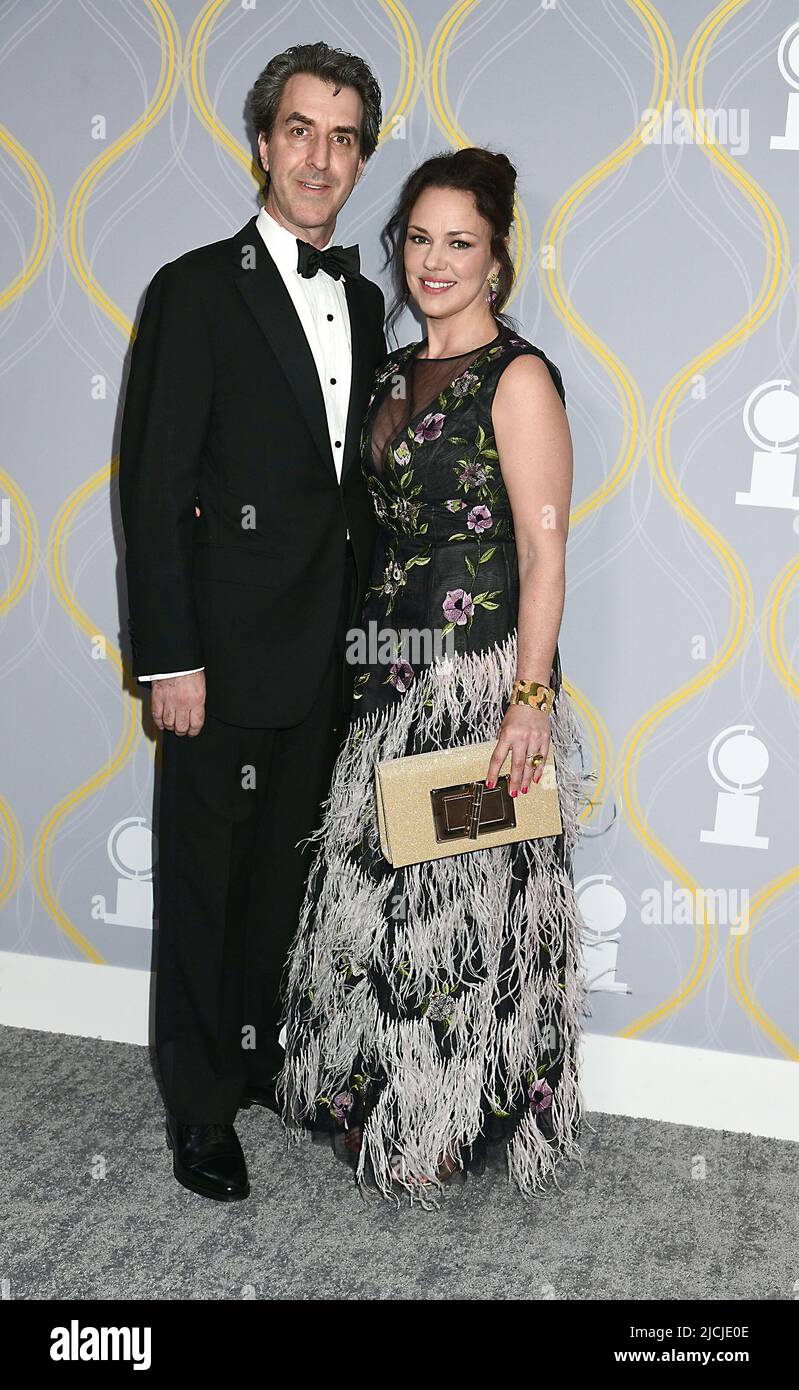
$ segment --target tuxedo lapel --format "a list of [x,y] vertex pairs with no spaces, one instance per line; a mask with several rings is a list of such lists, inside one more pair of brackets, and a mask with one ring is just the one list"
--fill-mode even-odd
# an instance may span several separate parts
[[345,438],[344,462],[342,472],[342,481],[358,457],[363,408],[368,397],[368,386],[363,347],[362,295],[360,279],[346,277],[345,290],[349,312],[351,339],[351,355],[352,361],[350,390]]
[[[258,230],[254,216],[234,238],[235,275],[237,286],[274,352],[313,435],[322,463],[338,481],[331,445],[324,399],[313,354],[288,290]],[[345,438],[343,480],[359,441],[361,421],[357,403],[364,400],[364,367],[362,361],[360,317],[361,299],[358,279],[346,277],[345,290],[349,314],[352,351],[352,375]]]
[[236,281],[242,295],[268,341],[290,385],[299,407],[306,419],[315,441],[323,464],[336,476],[322,389],[312,352],[286,286],[257,228],[255,216],[234,239],[237,266]]

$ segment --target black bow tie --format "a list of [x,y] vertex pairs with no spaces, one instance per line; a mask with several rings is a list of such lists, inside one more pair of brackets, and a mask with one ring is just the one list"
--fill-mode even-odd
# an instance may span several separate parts
[[299,274],[305,278],[314,277],[320,268],[333,278],[338,280],[341,276],[356,277],[360,272],[359,249],[357,244],[347,247],[336,245],[321,251],[309,243],[297,238],[298,250],[298,262],[297,267]]

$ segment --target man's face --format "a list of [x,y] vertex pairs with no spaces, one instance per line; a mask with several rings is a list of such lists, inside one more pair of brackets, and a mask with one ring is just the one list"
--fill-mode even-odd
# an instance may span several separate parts
[[272,133],[268,141],[260,133],[258,142],[262,165],[271,175],[265,206],[268,212],[302,238],[323,245],[332,233],[337,214],[348,198],[366,163],[360,153],[360,132],[363,107],[361,97],[354,88],[343,86],[336,93],[334,85],[307,74],[295,74],[286,83]]

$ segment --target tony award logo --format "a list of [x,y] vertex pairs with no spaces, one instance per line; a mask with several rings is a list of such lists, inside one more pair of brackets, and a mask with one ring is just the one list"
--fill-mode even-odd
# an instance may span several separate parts
[[584,988],[591,991],[631,993],[629,987],[616,979],[619,934],[619,929],[627,914],[626,902],[621,892],[611,884],[609,875],[596,874],[583,879],[576,887],[580,911],[586,927],[582,931]]
[[788,100],[784,134],[772,136],[770,142],[770,149],[799,150],[799,23],[794,23],[784,34],[780,43],[777,60],[780,72],[788,86],[794,89],[788,95]]
[[713,741],[708,752],[708,767],[713,778],[722,789],[717,799],[715,826],[712,830],[701,830],[700,841],[739,847],[768,848],[769,838],[756,833],[760,791],[764,790],[759,780],[769,766],[769,753],[760,739],[752,736],[753,725],[737,725],[723,730]]
[[799,398],[788,380],[779,379],[762,384],[751,393],[744,407],[743,416],[744,428],[755,446],[749,492],[736,491],[736,504],[799,511],[799,497],[794,491],[797,459],[796,448],[799,443]]
[[118,875],[115,913],[105,912],[105,899],[101,897],[95,899],[93,915],[106,923],[150,930],[153,924],[153,868],[157,858],[155,839],[144,817],[131,817],[120,822],[112,828],[107,840],[107,850],[110,861]]

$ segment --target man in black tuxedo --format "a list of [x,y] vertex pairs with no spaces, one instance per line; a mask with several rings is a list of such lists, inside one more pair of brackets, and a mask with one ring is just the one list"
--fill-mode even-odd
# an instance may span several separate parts
[[152,685],[153,720],[163,732],[159,812],[160,900],[155,1031],[175,1177],[196,1192],[225,1201],[249,1195],[245,1159],[233,1124],[238,1108],[255,1102],[276,1109],[274,1081],[281,1064],[278,988],[297,922],[309,864],[298,843],[315,828],[351,701],[344,633],[359,619],[376,534],[372,506],[359,463],[359,435],[376,365],[386,354],[383,293],[359,273],[357,247],[330,246],[337,218],[377,143],[381,117],[380,88],[363,60],[319,44],[294,47],[270,60],[248,97],[267,183],[264,207],[234,236],[186,253],[157,271],[148,289],[133,350],[122,428],[119,473],[134,673]]

